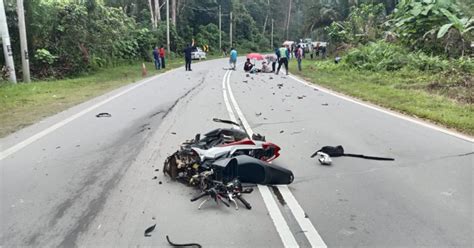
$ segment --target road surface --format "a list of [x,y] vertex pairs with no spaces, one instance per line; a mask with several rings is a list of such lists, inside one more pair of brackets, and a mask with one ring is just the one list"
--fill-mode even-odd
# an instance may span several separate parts
[[[181,68],[119,89],[70,109],[17,132],[1,140],[0,225],[0,247],[24,246],[45,247],[105,246],[109,247],[140,246],[168,247],[166,234],[176,243],[196,242],[205,247],[332,247],[336,246],[399,247],[471,247],[473,234],[473,139],[417,121],[310,86],[290,76],[269,74],[249,75],[240,70],[226,71],[227,59],[194,64],[192,73]],[[288,186],[271,187],[261,186],[246,198],[254,208],[237,210],[208,202],[200,211],[189,199],[198,193],[193,189],[169,180],[161,171],[164,159],[178,148],[181,142],[213,128],[226,125],[212,122],[214,117],[241,121],[249,132],[261,133],[282,148],[281,155],[274,163],[290,169],[295,173],[295,182]],[[348,157],[333,158],[332,166],[323,166],[309,156],[316,150],[327,145],[342,145],[346,152],[396,158],[393,162],[368,160]],[[150,237],[144,237],[144,230],[155,223],[157,227]],[[96,118],[100,112],[110,113],[111,117]]]

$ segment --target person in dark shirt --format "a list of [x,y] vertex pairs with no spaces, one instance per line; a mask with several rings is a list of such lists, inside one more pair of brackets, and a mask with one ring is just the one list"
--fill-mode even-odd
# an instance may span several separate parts
[[247,60],[244,65],[244,71],[246,72],[250,72],[252,70],[253,66],[253,64],[251,63],[249,58],[247,58]]
[[161,66],[159,53],[158,48],[159,47],[155,47],[155,49],[153,51],[153,55],[155,67],[158,71],[159,70]]
[[191,58],[191,53],[197,48],[194,45],[195,43],[193,38],[192,44],[188,44],[188,46],[184,49],[185,61],[185,65],[186,71],[192,71],[191,68],[191,63],[192,59]]

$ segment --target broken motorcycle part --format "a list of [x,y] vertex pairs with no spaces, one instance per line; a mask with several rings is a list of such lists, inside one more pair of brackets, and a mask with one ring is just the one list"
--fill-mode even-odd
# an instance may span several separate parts
[[144,235],[145,237],[149,237],[151,236],[150,233],[153,232],[156,226],[156,224],[153,224],[155,225],[149,227],[145,230]]
[[346,156],[351,157],[355,157],[367,159],[376,160],[388,161],[392,161],[396,160],[394,158],[380,157],[372,156],[368,156],[360,154],[350,154],[344,153],[344,148],[340,145],[334,147],[332,146],[325,146],[311,155],[311,157],[315,157],[319,153],[317,152],[322,152],[330,156],[335,157]]
[[166,235],[166,238],[168,242],[171,246],[177,247],[181,247],[196,246],[198,248],[202,248],[202,246],[200,244],[196,243],[185,243],[181,244],[175,243],[171,241],[168,235]]
[[109,113],[102,112],[104,113],[100,113],[95,116],[98,118],[105,117],[109,117],[113,116]]

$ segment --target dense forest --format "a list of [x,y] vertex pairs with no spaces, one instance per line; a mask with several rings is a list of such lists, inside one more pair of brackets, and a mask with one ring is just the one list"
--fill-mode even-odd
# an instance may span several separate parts
[[[305,38],[329,42],[331,53],[346,53],[345,62],[351,67],[372,70],[396,70],[408,64],[421,70],[444,69],[454,65],[464,71],[474,70],[471,59],[474,24],[473,14],[474,4],[471,0],[270,0],[169,0],[170,35],[172,56],[178,56],[186,44],[195,39],[198,44],[209,45],[211,52],[219,53],[219,8],[221,9],[222,25],[222,47],[236,46],[240,51],[267,51],[287,40],[297,40]],[[25,4],[26,25],[30,55],[31,71],[34,78],[62,77],[137,60],[150,60],[152,47],[166,44],[166,0],[27,0]],[[20,48],[16,0],[5,0],[5,6],[17,72],[21,77]],[[233,44],[230,44],[229,30],[232,12],[232,34]],[[270,45],[272,25],[274,36]]]

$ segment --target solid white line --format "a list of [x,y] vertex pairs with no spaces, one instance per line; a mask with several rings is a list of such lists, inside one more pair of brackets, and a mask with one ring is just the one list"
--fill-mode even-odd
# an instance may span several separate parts
[[0,153],[0,161],[20,150],[32,143],[38,140],[74,120],[101,106],[129,92],[147,83],[160,77],[168,72],[161,74],[152,77],[125,90],[102,101],[67,118],[32,136],[1,152]]
[[381,107],[375,106],[368,104],[364,103],[360,101],[330,90],[325,88],[316,86],[309,82],[300,79],[292,75],[288,76],[296,81],[325,93],[332,95],[345,100],[377,111],[399,118],[431,129],[462,139],[470,142],[474,142],[474,138],[469,137],[446,129],[429,123],[412,118],[405,115],[390,111]]
[[[269,190],[267,186],[258,185],[259,191],[263,199],[265,205],[268,211],[276,229],[283,243],[284,247],[299,247],[299,246],[283,216]],[[241,113],[240,109],[237,104],[231,90],[229,82],[230,80],[231,71],[229,71],[224,75],[225,81],[223,84],[223,88],[227,90],[231,99],[234,104],[234,107],[237,113]],[[226,95],[227,91],[223,91],[224,96],[224,100],[231,119],[236,119],[232,121],[237,121]],[[240,118],[243,124],[249,135],[252,136],[252,130],[247,128],[248,124],[241,116]]]
[[230,77],[230,71],[227,71],[224,75],[223,82],[222,80],[222,85],[224,100],[226,107],[230,117],[231,121],[236,122],[237,122],[237,120],[230,104],[228,99],[226,87],[226,81],[228,77],[229,75]]
[[326,245],[317,231],[314,227],[302,208],[286,185],[278,185],[279,190],[288,206],[291,210],[301,228],[307,237],[312,247],[317,247],[326,248]]
[[[308,218],[305,218],[303,209],[296,200],[286,185],[282,185],[280,187],[288,189],[282,192],[281,192],[284,199],[293,199],[292,204],[287,204],[290,210],[300,226],[309,242],[314,247],[327,247],[326,245]],[[239,106],[233,94],[230,84],[230,74],[227,80],[227,89],[235,109],[244,127],[249,135],[251,136],[253,135],[253,131],[248,123]],[[259,185],[259,189],[265,187]],[[303,211],[303,215],[299,214]]]

